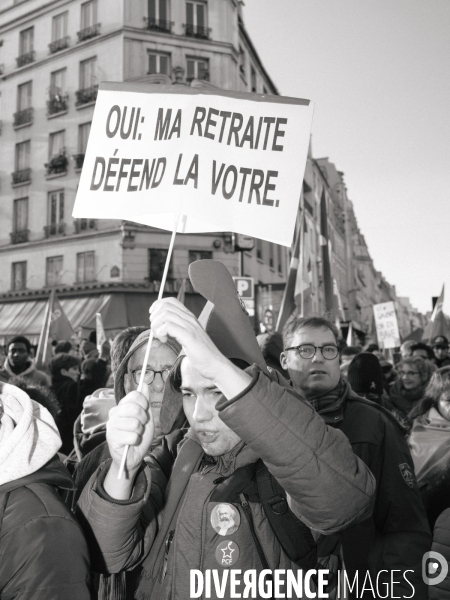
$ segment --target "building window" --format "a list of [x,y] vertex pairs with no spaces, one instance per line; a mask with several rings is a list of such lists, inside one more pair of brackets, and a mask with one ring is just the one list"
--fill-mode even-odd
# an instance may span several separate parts
[[95,281],[95,251],[87,251],[89,252],[77,253],[77,281],[78,283]]
[[187,58],[187,81],[189,82],[195,79],[204,80],[209,81],[209,60],[205,59]]
[[64,12],[53,17],[52,24],[52,41],[49,45],[50,53],[53,53],[68,47],[69,38],[67,34],[68,12]]
[[[161,282],[168,253],[168,249],[149,249],[149,282]],[[173,258],[171,258],[167,276],[167,280],[173,279]]]
[[282,246],[278,246],[278,273],[281,274],[283,273],[283,251]]
[[28,229],[28,198],[22,198],[14,200],[13,219],[13,232],[20,232],[24,231]]
[[209,30],[207,26],[207,5],[203,2],[190,2],[186,2],[186,21],[185,30],[186,36],[207,39],[209,38]]
[[32,104],[32,81],[29,81],[18,86],[17,91],[17,111],[14,115],[14,127],[18,127],[32,123],[33,111],[31,104]]
[[148,74],[161,74],[170,75],[170,59],[169,55],[152,52],[148,52]]
[[239,68],[241,76],[245,78],[246,76],[246,57],[245,52],[242,46],[239,46]]
[[212,259],[213,257],[213,252],[211,251],[189,251],[189,264],[196,261],[201,260]]
[[49,115],[67,111],[68,105],[68,96],[66,93],[66,78],[67,68],[61,69],[51,73],[50,88],[50,92],[49,99],[47,103],[48,111]]
[[100,33],[100,25],[97,21],[97,10],[98,4],[97,0],[91,0],[81,5],[81,30],[77,33],[79,42],[92,38]]
[[25,183],[30,181],[31,174],[30,163],[30,140],[18,143],[15,148],[15,171],[13,174],[13,184],[18,184]]
[[13,206],[13,230],[11,234],[11,242],[12,244],[28,242],[28,198],[15,199]]
[[76,104],[79,105],[93,102],[96,100],[98,88],[96,74],[96,57],[91,58],[80,62],[80,72],[79,74],[80,88],[76,93],[77,99]]
[[274,268],[274,245],[271,243],[269,243],[269,266],[272,268]]
[[169,20],[169,9],[168,0],[148,0],[148,18],[146,19],[147,29],[167,32],[171,33],[171,23]]
[[258,259],[263,260],[263,244],[261,239],[257,238],[256,239],[256,254]]
[[46,165],[47,169],[47,174],[50,175],[61,173],[66,173],[68,161],[65,151],[65,131],[63,130],[50,134],[49,139],[49,161]]
[[63,256],[55,256],[53,257],[48,257],[46,260],[46,286],[51,287],[59,284],[61,279],[63,268]]
[[27,29],[20,32],[19,43],[19,55],[16,60],[18,68],[34,61],[34,26]]
[[91,122],[79,125],[78,132],[78,154],[74,155],[74,157],[76,164],[76,169],[80,169],[82,168],[86,151],[91,127]]
[[257,77],[256,72],[253,66],[251,68],[251,91],[254,93],[258,92],[257,91]]
[[48,213],[47,224],[44,229],[46,237],[65,233],[64,212],[64,190],[59,190],[48,193]]
[[19,262],[12,263],[12,282],[11,286],[13,291],[18,291],[26,289],[26,281],[27,261]]

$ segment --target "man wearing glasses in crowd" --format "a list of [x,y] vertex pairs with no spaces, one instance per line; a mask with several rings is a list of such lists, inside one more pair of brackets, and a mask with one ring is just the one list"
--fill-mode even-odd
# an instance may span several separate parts
[[[348,438],[356,455],[361,458],[374,474],[377,483],[375,509],[371,518],[338,534],[342,543],[343,557],[349,580],[353,581],[357,570],[359,577],[359,592],[368,570],[372,582],[379,581],[378,588],[381,594],[386,593],[388,582],[395,581],[395,585],[389,588],[393,596],[402,597],[427,598],[427,591],[421,576],[421,563],[424,553],[430,549],[431,537],[414,475],[413,463],[401,430],[392,416],[380,406],[356,395],[345,380],[341,378],[337,340],[338,335],[335,326],[325,319],[316,317],[306,318],[291,317],[283,330],[284,351],[281,355],[281,366],[289,372],[293,387],[311,403],[328,425],[339,428]],[[328,549],[332,539],[328,538]]]

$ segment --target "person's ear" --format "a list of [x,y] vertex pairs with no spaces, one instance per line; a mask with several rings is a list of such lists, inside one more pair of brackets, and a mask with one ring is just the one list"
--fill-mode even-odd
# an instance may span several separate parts
[[65,376],[69,376],[68,370],[63,368],[60,371],[61,375]]
[[287,371],[288,370],[287,357],[286,353],[283,351],[280,355],[280,363],[283,369]]

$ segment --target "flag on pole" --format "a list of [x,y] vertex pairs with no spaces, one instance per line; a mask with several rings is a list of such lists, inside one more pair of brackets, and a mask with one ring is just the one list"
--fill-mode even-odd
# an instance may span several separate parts
[[101,313],[96,313],[96,331],[97,349],[100,356],[102,352],[102,347],[103,343],[107,341],[107,340],[103,324],[102,317]]
[[299,315],[303,317],[309,315],[311,312],[312,280],[312,276],[311,255],[309,239],[309,234],[305,215],[303,214],[300,231],[300,242],[299,263],[294,294],[296,303],[299,310]]
[[58,298],[52,289],[46,308],[43,325],[41,331],[36,358],[37,367],[44,365],[48,354],[48,346],[49,340],[69,340],[74,332]]
[[325,298],[325,311],[330,315],[333,311],[333,287],[331,273],[331,266],[328,242],[328,228],[327,211],[325,189],[323,188],[322,192],[320,209],[320,244],[322,247],[322,255],[323,275]]
[[276,326],[276,331],[281,333],[285,324],[292,313],[296,310],[295,295],[299,266],[300,246],[300,241],[302,233],[302,225],[301,225],[295,241],[293,254],[291,260],[289,273],[283,296],[280,310]]
[[445,290],[445,284],[442,287],[441,293],[436,303],[431,316],[430,321],[426,327],[423,336],[423,338],[431,342],[432,339],[440,335],[448,338],[450,334],[449,328],[443,311],[444,296]]
[[346,340],[347,346],[352,346],[353,344],[353,329],[352,322],[350,321]]

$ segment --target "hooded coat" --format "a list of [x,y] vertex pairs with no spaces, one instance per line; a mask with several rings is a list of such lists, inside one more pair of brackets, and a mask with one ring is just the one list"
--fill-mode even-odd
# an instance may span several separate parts
[[30,399],[26,393],[8,384],[3,384],[0,389],[0,405],[3,412],[0,423],[0,598],[19,600],[90,600],[89,554],[82,530],[62,501],[57,490],[74,488],[69,474],[56,455],[61,442],[55,423],[46,409]]
[[[151,463],[137,477],[132,498],[127,501],[116,501],[107,495],[102,485],[109,463],[101,465],[84,488],[78,507],[92,540],[94,569],[115,574],[142,565],[144,574],[136,597],[148,600],[185,599],[189,597],[189,573],[191,569],[217,569],[218,546],[223,540],[211,526],[211,514],[220,498],[216,500],[218,489],[230,476],[241,468],[252,468],[258,456],[289,495],[292,511],[317,533],[330,534],[368,517],[372,511],[372,500],[375,488],[372,474],[353,453],[347,440],[341,432],[328,428],[312,408],[292,390],[276,383],[254,365],[248,371],[252,376],[252,383],[243,392],[230,401],[223,399],[216,405],[221,418],[243,441],[216,461],[209,461],[199,443],[191,436],[183,443],[176,458],[170,455],[166,442],[154,451]],[[249,495],[242,494],[248,502],[247,508],[239,494],[240,502],[234,502],[231,494],[228,501],[240,515],[240,526],[230,536],[240,551],[235,568],[261,571],[262,567],[252,530],[251,521],[271,569],[298,569],[288,559],[263,513],[262,506]],[[228,586],[224,597],[230,597]]]
[[19,376],[39,385],[45,386],[49,386],[49,379],[45,373],[37,369],[34,360],[30,358],[29,363],[26,369],[19,373],[15,373],[12,369],[7,357],[2,367],[0,367],[0,378],[7,381],[7,380],[13,377]]

